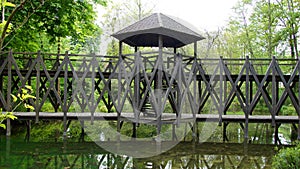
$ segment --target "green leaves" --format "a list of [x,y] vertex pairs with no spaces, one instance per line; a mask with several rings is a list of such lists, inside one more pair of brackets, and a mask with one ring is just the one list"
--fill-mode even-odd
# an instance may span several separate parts
[[300,145],[299,141],[295,147],[293,147],[285,148],[280,150],[277,155],[274,156],[272,161],[272,168],[285,169],[289,169],[293,168],[296,169],[300,168],[299,163],[300,165],[300,155],[299,157],[300,151]]
[[24,107],[30,109],[30,110],[34,110],[34,107],[26,103],[24,103]]
[[[89,46],[91,40],[96,37],[100,37],[101,28],[96,24],[97,14],[94,5],[99,5],[106,6],[108,0],[83,0],[79,1],[69,0],[51,0],[42,2],[38,1],[26,1],[16,13],[11,21],[10,25],[11,27],[9,35],[5,39],[3,46],[6,47],[2,50],[11,49],[18,51],[34,51],[41,50],[45,52],[61,52],[60,49],[69,50],[76,49],[80,51],[89,50],[84,46]],[[12,1],[16,4],[16,9],[21,5],[16,1]],[[10,15],[11,10],[6,10],[6,16]],[[7,4],[11,6],[13,4]],[[96,48],[99,48],[98,44]],[[1,31],[1,24],[0,29]]]
[[[34,107],[27,102],[28,100],[32,99],[36,99],[36,97],[30,94],[33,92],[32,86],[26,85],[21,89],[21,92],[17,94],[17,96],[13,94],[11,94],[12,100],[15,103],[19,102],[12,111],[5,114],[0,113],[0,128],[4,128],[5,130],[6,126],[3,124],[2,124],[4,120],[8,119],[12,119],[13,120],[18,118],[12,114],[18,107],[22,105],[27,109],[34,110]],[[0,112],[2,111],[1,109]]]
[[13,100],[13,102],[17,102],[18,99],[15,95],[11,94],[10,95],[12,96]]
[[14,120],[18,118],[12,114],[14,113],[12,113],[12,112],[8,112],[5,116],[6,116],[7,120],[8,118]]
[[12,114],[14,113],[10,112],[7,112],[9,113],[3,114],[1,112],[0,117],[0,128],[6,129],[6,127],[4,123],[3,125],[3,121],[7,119],[11,119],[14,120],[18,118]]
[[6,129],[6,126],[4,124],[0,124],[0,128]]
[[7,7],[16,7],[16,5],[10,2],[7,2],[7,0],[1,0],[0,7],[0,8]]

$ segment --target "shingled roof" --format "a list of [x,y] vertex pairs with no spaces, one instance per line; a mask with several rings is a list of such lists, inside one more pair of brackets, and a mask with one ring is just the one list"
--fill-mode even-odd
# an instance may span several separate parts
[[200,35],[199,31],[192,26],[188,23],[178,18],[159,13],[155,13],[113,34],[112,36],[125,43],[131,46],[154,47],[158,47],[158,39],[159,35],[163,35],[163,47],[173,47],[178,48],[197,41],[204,39],[205,38]]

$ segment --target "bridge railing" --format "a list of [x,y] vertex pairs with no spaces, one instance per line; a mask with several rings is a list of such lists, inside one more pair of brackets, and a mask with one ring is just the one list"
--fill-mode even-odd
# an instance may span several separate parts
[[25,85],[29,85],[34,88],[36,99],[29,102],[35,107],[37,121],[40,112],[64,112],[65,116],[70,112],[91,112],[91,120],[93,121],[95,112],[99,111],[108,112],[116,112],[120,115],[124,112],[132,112],[135,120],[139,120],[142,115],[147,115],[160,121],[163,113],[174,113],[178,124],[186,113],[190,119],[195,119],[197,114],[205,113],[205,111],[214,112],[219,115],[219,122],[222,123],[222,116],[234,107],[233,112],[238,108],[244,114],[247,122],[259,103],[267,108],[267,114],[272,116],[272,125],[276,124],[276,116],[282,115],[281,109],[286,102],[296,109],[294,115],[300,116],[300,92],[299,88],[300,70],[300,63],[298,59],[278,59],[274,58],[262,59],[243,58],[239,59],[217,58],[198,58],[165,52],[149,52],[118,56],[81,55],[68,53],[62,54],[49,54],[40,52],[34,53],[19,53],[10,51],[1,54],[0,79],[0,105],[6,111],[11,111],[14,105],[11,98],[11,94],[18,94]]

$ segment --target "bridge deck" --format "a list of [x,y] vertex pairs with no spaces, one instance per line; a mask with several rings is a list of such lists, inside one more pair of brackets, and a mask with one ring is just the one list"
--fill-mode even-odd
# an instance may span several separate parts
[[[141,114],[139,120],[135,120],[134,113],[121,113],[121,119],[125,121],[129,121],[141,123],[151,123],[156,124],[157,120],[155,117],[148,117]],[[39,118],[45,120],[63,120],[64,116],[64,112],[58,112],[54,113],[48,112],[39,112]],[[86,121],[92,119],[91,113],[87,112],[79,113],[67,113],[67,120],[77,120]],[[196,122],[219,122],[219,115],[215,114],[196,114]],[[268,115],[249,115],[249,123],[272,123],[272,116]],[[98,113],[94,113],[94,120],[101,120],[116,121],[118,117],[116,113],[102,113],[96,112]],[[226,122],[245,123],[245,115],[222,115],[222,121]],[[275,116],[275,121],[279,123],[299,123],[299,116]],[[36,112],[14,112],[15,116],[17,116],[19,120],[35,120],[36,116]],[[176,115],[169,113],[164,113],[161,119],[163,123],[172,123],[176,122]],[[194,120],[192,114],[182,114],[180,122],[186,122]]]

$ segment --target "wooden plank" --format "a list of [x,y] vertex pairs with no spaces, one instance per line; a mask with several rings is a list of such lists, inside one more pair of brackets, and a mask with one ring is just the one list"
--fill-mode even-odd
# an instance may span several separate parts
[[[67,120],[76,120],[83,121],[90,120],[91,116],[90,112],[69,112],[67,115]],[[47,120],[63,120],[64,116],[64,112],[40,112],[40,119]],[[272,115],[249,115],[249,123],[272,123]],[[219,122],[219,114],[197,114],[196,117],[197,122]],[[94,115],[95,120],[106,120],[113,121],[117,120],[117,113],[111,113],[95,112]],[[240,123],[245,123],[245,115],[222,115],[223,122]],[[300,117],[296,116],[275,116],[276,122],[281,123],[298,123]],[[19,120],[35,120],[35,112],[14,112],[14,115],[18,117]],[[162,116],[162,120],[175,122],[177,118],[175,113],[164,113]],[[134,113],[127,113],[123,112],[120,116],[124,119],[134,119]],[[182,114],[182,119],[193,120],[193,114]],[[141,119],[149,119],[153,120],[154,118],[141,116]]]

